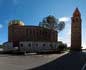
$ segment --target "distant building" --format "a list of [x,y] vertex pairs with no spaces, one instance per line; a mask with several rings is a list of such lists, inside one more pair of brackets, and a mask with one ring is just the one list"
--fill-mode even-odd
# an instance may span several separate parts
[[78,9],[79,8],[76,8],[73,14],[73,17],[71,19],[71,50],[80,51],[81,51],[81,21],[82,23],[81,15]]
[[45,51],[43,50],[53,49],[51,48],[56,49],[57,47],[57,31],[56,31],[49,29],[37,26],[30,26],[24,25],[24,23],[22,21],[18,20],[13,20],[9,22],[8,31],[8,42],[4,44],[7,46],[9,46],[9,50],[11,46],[11,49],[17,47],[18,49],[19,50],[24,51],[24,50],[33,52],[36,51],[43,51],[41,50]]

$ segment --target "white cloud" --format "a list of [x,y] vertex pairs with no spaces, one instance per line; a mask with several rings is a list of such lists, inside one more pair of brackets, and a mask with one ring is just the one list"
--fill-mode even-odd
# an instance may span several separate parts
[[69,48],[71,44],[70,37],[68,34],[67,36],[63,37],[60,36],[58,37],[58,41],[62,41],[62,42],[67,44]]
[[69,48],[71,45],[71,35],[70,28],[66,29],[68,28],[64,29],[64,31],[59,34],[58,37],[58,41],[62,41],[62,42],[67,44]]
[[4,25],[0,24],[0,28],[3,28],[3,26]]
[[83,49],[86,49],[86,44],[83,40],[82,45]]
[[58,19],[60,20],[58,21],[62,21],[66,22],[70,21],[70,17],[62,17]]
[[67,22],[67,24],[65,24],[65,27],[63,31],[59,33],[59,35],[58,40],[64,42],[62,43],[66,43],[68,46],[69,48],[71,45],[71,24],[70,23],[72,22]]

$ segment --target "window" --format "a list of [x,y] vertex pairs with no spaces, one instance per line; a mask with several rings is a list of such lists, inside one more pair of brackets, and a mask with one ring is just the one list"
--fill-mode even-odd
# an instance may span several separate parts
[[43,46],[46,46],[44,43]]
[[58,45],[55,44],[54,46],[56,47]]
[[40,29],[40,31],[40,36],[42,33]]
[[52,47],[52,44],[50,44],[50,47]]
[[50,46],[53,50],[53,44],[50,44]]
[[26,36],[28,36],[28,29],[26,29]]
[[31,45],[32,44],[28,44],[29,48]]
[[78,18],[76,18],[76,21],[78,21]]
[[30,30],[30,35],[32,35],[32,30]]
[[76,20],[72,19],[73,22]]
[[22,48],[23,46],[23,44],[19,44],[21,45]]
[[35,45],[38,46],[38,44]]

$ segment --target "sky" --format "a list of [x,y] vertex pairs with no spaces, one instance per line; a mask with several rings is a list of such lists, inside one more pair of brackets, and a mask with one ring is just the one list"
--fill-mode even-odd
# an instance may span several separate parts
[[71,18],[76,7],[78,7],[81,13],[82,23],[82,45],[85,49],[86,47],[86,0],[0,0],[0,44],[4,44],[3,43],[8,41],[8,24],[10,20],[18,19],[24,22],[26,26],[27,25],[38,25],[40,21],[42,21],[43,18],[49,15],[53,15],[54,16],[58,19],[60,20],[58,21],[64,21],[65,23],[65,27],[63,31],[59,32],[58,39],[59,41],[63,41],[65,44],[66,42],[69,47],[71,45],[70,41],[71,41],[70,37],[71,39]]

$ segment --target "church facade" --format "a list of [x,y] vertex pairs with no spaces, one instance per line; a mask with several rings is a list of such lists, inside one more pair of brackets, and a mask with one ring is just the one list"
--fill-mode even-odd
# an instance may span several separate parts
[[57,48],[57,31],[50,29],[38,26],[33,26],[23,25],[25,24],[21,21],[17,20],[14,20],[10,21],[8,28],[8,43],[5,44],[5,46],[9,47],[10,50],[10,47],[12,51],[12,49],[17,47],[19,51],[25,51],[26,50],[28,52],[43,52],[41,51],[45,52],[43,51],[54,50],[52,49],[56,50]]

